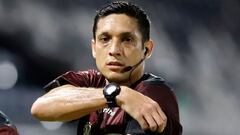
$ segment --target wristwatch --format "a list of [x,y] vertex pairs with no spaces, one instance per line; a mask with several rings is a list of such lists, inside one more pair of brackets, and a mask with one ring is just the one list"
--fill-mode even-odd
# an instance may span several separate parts
[[105,97],[107,101],[108,107],[116,107],[118,106],[116,102],[116,96],[119,95],[119,94],[121,90],[120,86],[118,84],[114,83],[110,83],[106,85],[103,90],[104,97]]

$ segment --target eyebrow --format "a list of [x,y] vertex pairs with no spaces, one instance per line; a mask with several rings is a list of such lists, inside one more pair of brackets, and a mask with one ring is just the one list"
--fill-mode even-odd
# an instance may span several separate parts
[[[119,34],[120,39],[121,38],[125,38],[129,37],[133,39],[136,39],[138,37],[132,32],[123,32]],[[111,33],[110,35],[109,32],[103,32],[96,36],[97,39],[99,39],[103,36],[110,37],[112,37]]]
[[109,33],[107,32],[103,32],[102,34],[101,32],[98,36],[98,37],[104,35],[109,35]]
[[124,32],[120,34],[120,36],[125,37],[129,36],[134,37],[136,36],[131,32]]
[[[123,32],[118,35],[125,37],[123,36],[130,36],[135,37],[135,35],[131,32]],[[105,35],[109,36],[110,35],[109,32],[103,32],[101,33],[100,33],[97,37]]]

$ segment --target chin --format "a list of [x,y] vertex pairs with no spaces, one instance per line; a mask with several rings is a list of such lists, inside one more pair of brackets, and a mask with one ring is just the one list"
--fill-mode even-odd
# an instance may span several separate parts
[[128,76],[125,74],[116,72],[113,72],[109,73],[103,74],[109,82],[113,82],[117,83],[121,84],[119,83],[124,83],[128,81]]

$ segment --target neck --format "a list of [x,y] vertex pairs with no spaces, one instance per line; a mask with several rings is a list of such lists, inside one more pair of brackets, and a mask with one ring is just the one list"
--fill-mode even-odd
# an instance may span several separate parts
[[144,73],[144,64],[141,66],[136,67],[136,69],[133,69],[132,73],[129,72],[128,75],[129,73],[129,77],[125,80],[123,82],[119,83],[121,85],[130,86],[140,79],[143,75]]

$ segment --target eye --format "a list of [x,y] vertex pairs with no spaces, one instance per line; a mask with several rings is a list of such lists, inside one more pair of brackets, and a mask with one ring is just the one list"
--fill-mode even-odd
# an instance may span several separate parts
[[99,40],[104,41],[108,41],[110,39],[107,37],[103,37]]
[[107,37],[102,37],[101,36],[100,41],[105,42],[106,42],[110,39]]
[[102,35],[104,36],[100,36],[98,39],[100,42],[105,43],[109,41],[110,39],[110,37],[108,36]]
[[125,37],[121,39],[123,40],[121,41],[126,42],[133,42],[133,38],[131,37]]

